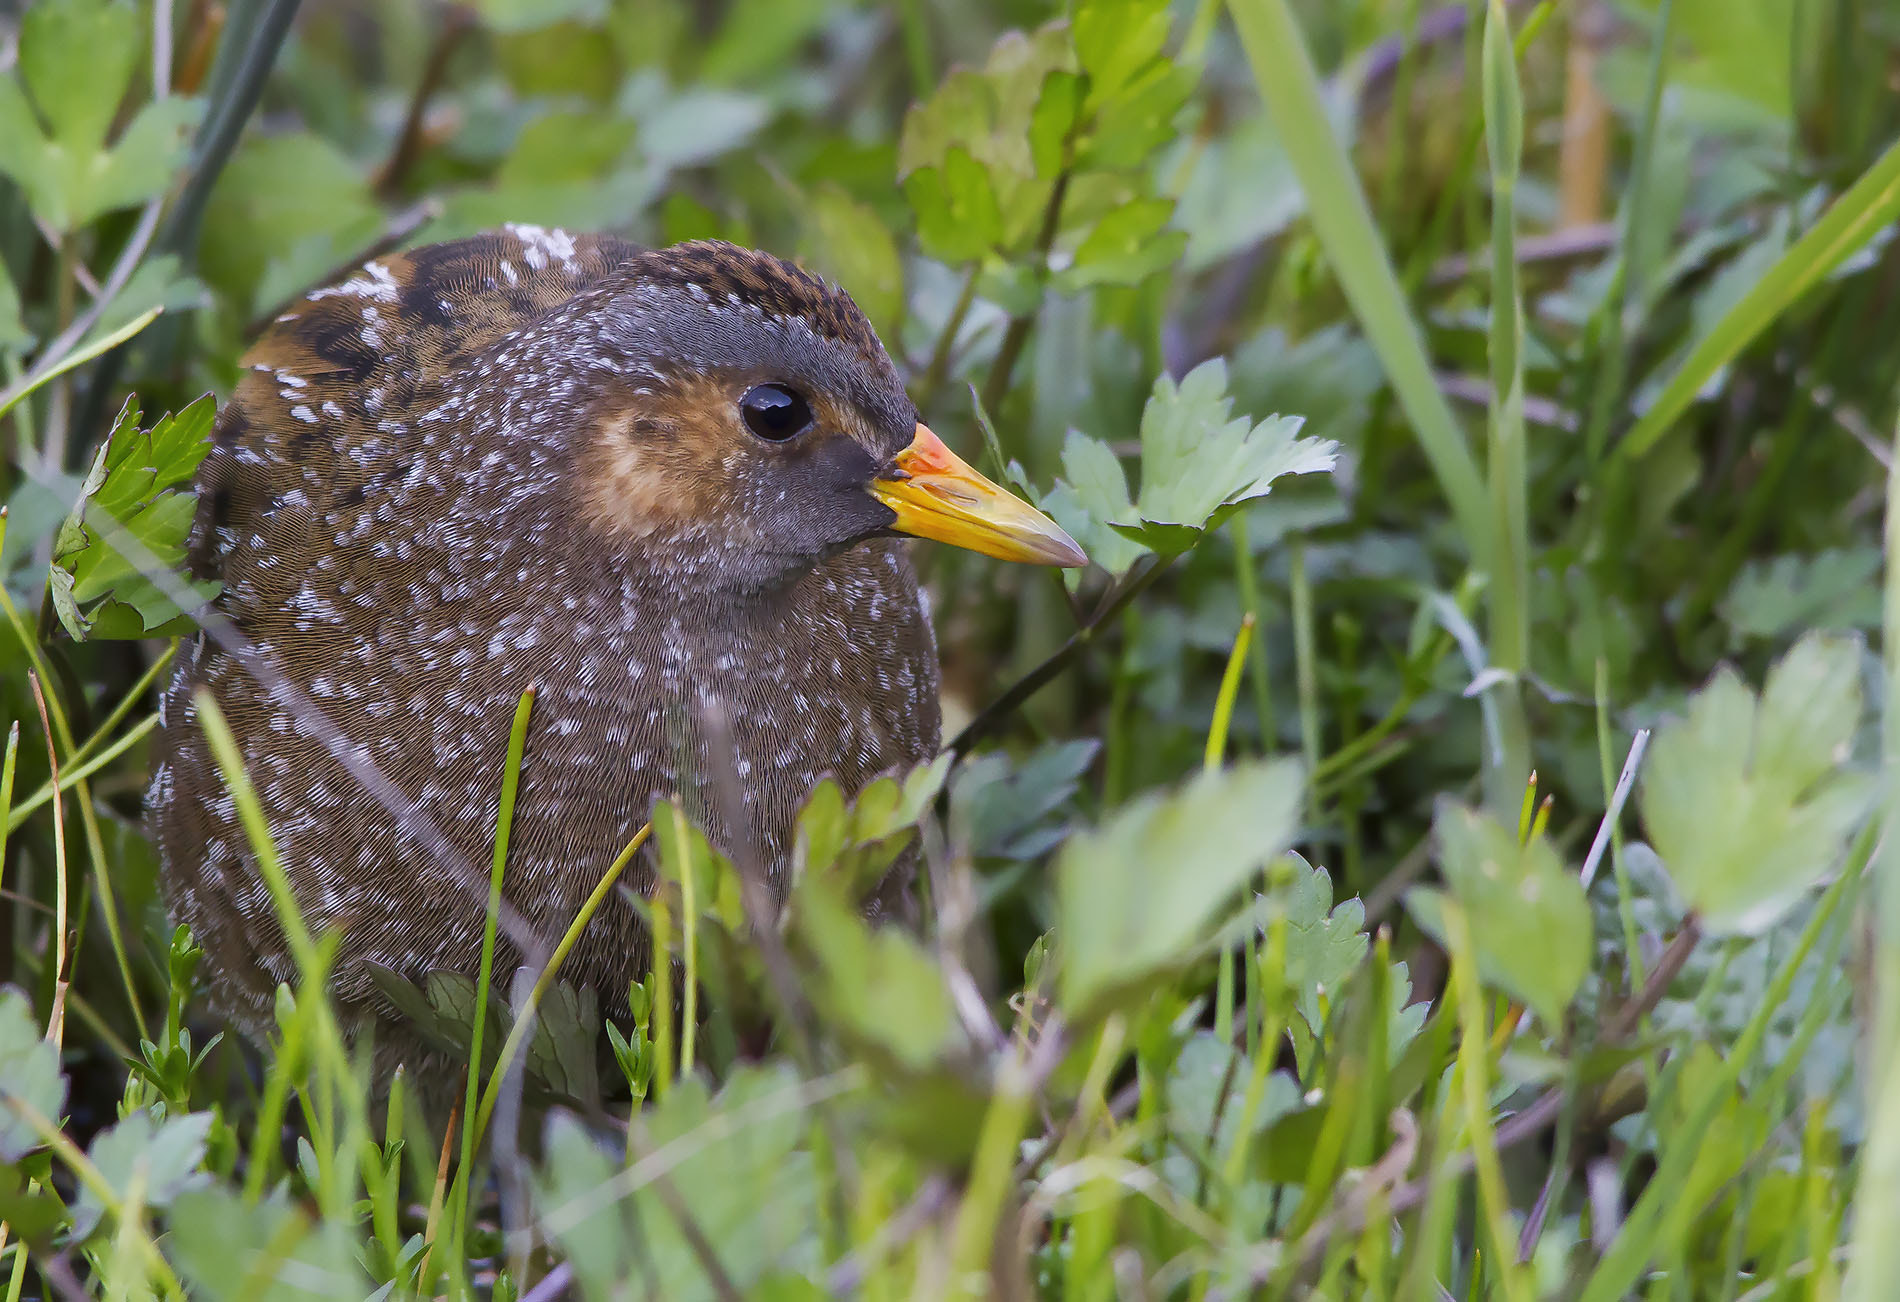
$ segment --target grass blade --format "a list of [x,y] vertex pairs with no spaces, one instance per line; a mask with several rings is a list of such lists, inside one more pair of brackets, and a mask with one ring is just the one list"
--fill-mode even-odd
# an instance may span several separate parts
[[1466,440],[1433,376],[1418,327],[1404,297],[1353,167],[1326,114],[1319,79],[1287,0],[1230,0],[1230,10],[1261,95],[1307,198],[1313,228],[1369,341],[1374,349],[1448,501],[1471,556],[1487,569],[1492,549],[1482,481]]
[[1896,141],[1763,275],[1704,335],[1619,446],[1624,457],[1641,458],[1658,443],[1713,377],[1807,291],[1839,267],[1900,214],[1900,141]]
[[[1888,836],[1876,862],[1873,885],[1873,1011],[1868,1021],[1870,1040],[1866,1058],[1868,1134],[1861,1155],[1855,1205],[1855,1228],[1847,1297],[1874,1302],[1900,1273],[1900,1240],[1890,1230],[1900,1219],[1900,1109],[1892,1105],[1900,1090],[1900,847]],[[1885,530],[1886,573],[1883,646],[1887,688],[1883,710],[1884,824],[1891,829],[1900,825],[1900,728],[1900,612],[1900,462],[1889,470]]]

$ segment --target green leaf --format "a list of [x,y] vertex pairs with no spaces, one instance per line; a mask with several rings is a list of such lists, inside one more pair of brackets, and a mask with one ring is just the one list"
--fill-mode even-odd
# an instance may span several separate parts
[[[136,1193],[140,1205],[163,1210],[185,1192],[208,1185],[212,1177],[201,1169],[214,1116],[209,1111],[170,1117],[159,1123],[143,1110],[130,1114],[94,1139],[88,1155],[114,1193],[124,1200]],[[86,1186],[81,1185],[72,1213],[72,1231],[77,1239],[88,1236],[103,1217],[104,1207]]]
[[593,23],[602,20],[608,12],[607,0],[475,0],[475,7],[485,25],[500,33],[519,33],[533,31],[565,22]]
[[[1366,955],[1370,942],[1364,930],[1365,912],[1362,901],[1353,897],[1334,906],[1332,883],[1326,869],[1308,866],[1300,860],[1292,887],[1284,900],[1270,900],[1285,909],[1286,938],[1284,983],[1293,992],[1295,1008],[1316,1036],[1325,1028],[1326,1005]],[[1261,946],[1261,962],[1269,960],[1268,947]],[[1269,921],[1262,924],[1263,931],[1274,925]]]
[[0,259],[0,351],[19,349],[32,342],[33,336],[27,331],[21,316],[21,303],[18,292],[4,259]]
[[1090,229],[1074,252],[1072,264],[1055,277],[1056,288],[1068,293],[1093,285],[1108,284],[1133,285],[1179,260],[1189,237],[1180,230],[1164,230],[1173,212],[1173,201],[1162,199],[1135,199],[1107,213]]
[[1056,860],[1056,932],[1061,944],[1059,1000],[1075,1019],[1119,997],[1147,988],[1159,975],[1192,959],[1211,934],[1224,905],[1230,904],[1249,875],[1286,849],[1296,828],[1303,783],[1300,765],[1292,760],[1255,761],[1195,777],[1172,793],[1151,792],[1119,811],[1098,829],[1073,836]]
[[259,1204],[247,1202],[235,1192],[216,1186],[184,1193],[177,1198],[168,1219],[167,1255],[199,1296],[222,1300],[243,1298],[248,1302],[307,1302],[368,1295],[371,1286],[359,1263],[360,1248],[346,1223],[337,1219],[312,1226],[309,1217],[280,1191]]
[[[269,309],[289,291],[309,285],[374,239],[384,225],[381,212],[358,165],[327,141],[309,132],[252,135],[238,146],[208,199],[198,251],[200,274],[216,288],[257,309]],[[296,265],[278,272],[279,289],[268,296],[258,291],[272,263],[297,250]]]
[[[1588,972],[1593,941],[1590,910],[1581,883],[1542,836],[1522,845],[1515,833],[1487,815],[1449,800],[1441,801],[1434,819],[1434,856],[1451,895],[1467,913],[1481,975],[1535,1011],[1548,1026],[1561,1026],[1563,1014]],[[1443,917],[1445,894],[1426,887],[1407,892],[1406,905],[1417,923],[1442,944],[1447,943]]]
[[1859,638],[1811,632],[1772,668],[1760,699],[1726,666],[1690,701],[1686,717],[1660,729],[1644,766],[1640,805],[1649,836],[1683,899],[1710,933],[1757,933],[1775,922],[1825,876],[1866,812],[1871,792],[1867,777],[1847,767],[1862,714]]
[[907,934],[893,926],[872,929],[825,879],[810,875],[802,880],[793,905],[794,926],[816,971],[811,991],[814,1002],[845,1036],[910,1072],[921,1072],[938,1064],[962,1043],[947,980],[937,961]]
[[1039,505],[1082,545],[1092,563],[1115,575],[1123,573],[1150,550],[1141,543],[1123,536],[1110,522],[1134,515],[1134,506],[1120,462],[1108,445],[1072,429],[1065,440],[1062,455],[1064,478],[1058,480],[1049,492],[1040,496]]
[[749,1298],[754,1283],[767,1273],[794,1263],[814,1232],[819,1202],[810,1155],[798,1146],[807,1121],[797,1078],[783,1067],[740,1067],[715,1098],[698,1077],[679,1081],[661,1103],[638,1115],[635,1152],[669,1154],[666,1197],[646,1181],[632,1195],[611,1196],[622,1143],[616,1136],[611,1159],[573,1116],[556,1111],[548,1124],[545,1162],[535,1178],[537,1224],[559,1244],[587,1298],[625,1296],[628,1280],[637,1280],[657,1298],[718,1297],[692,1244],[677,1229],[684,1219],[710,1245],[727,1280]]
[[1064,466],[1074,482],[1075,504],[1145,549],[1172,555],[1191,548],[1207,529],[1219,526],[1238,504],[1267,494],[1279,476],[1331,471],[1337,446],[1327,441],[1297,438],[1300,418],[1276,416],[1256,424],[1244,417],[1230,419],[1232,400],[1227,394],[1225,362],[1214,358],[1191,371],[1177,386],[1166,374],[1157,379],[1141,421],[1142,470],[1140,495],[1131,505],[1118,466],[1105,448],[1072,438],[1064,450]]
[[0,1162],[16,1162],[40,1144],[38,1133],[11,1104],[17,1099],[57,1126],[60,1122],[68,1085],[61,1073],[58,1049],[44,1038],[24,994],[9,986],[0,990]]
[[1082,777],[1101,748],[1092,738],[1043,745],[1019,763],[1003,752],[986,753],[964,762],[952,787],[950,817],[954,843],[967,849],[973,856],[1023,860],[1038,858],[1059,843],[1065,831],[1064,824],[1054,816],[1075,797]]
[[1888,227],[1900,210],[1900,142],[1895,142],[1699,339],[1619,446],[1619,454],[1631,458],[1643,456],[1659,441],[1722,368],[1805,293]]
[[102,0],[63,0],[59,3],[30,5],[20,22],[19,70],[26,88],[57,143],[83,156],[98,152],[128,86],[142,43],[139,15],[132,4]]
[[[175,415],[162,417],[150,430],[140,430],[137,402],[129,399],[88,473],[79,500],[54,540],[52,578],[55,608],[72,637],[140,637],[158,633],[216,594],[216,583],[193,583],[181,570],[196,504],[195,494],[181,490],[208,452],[215,407],[209,394]],[[180,590],[192,599],[183,605],[175,597]]]
[[1810,556],[1783,555],[1743,566],[1719,609],[1730,627],[1733,641],[1777,639],[1797,630],[1821,629],[1843,631],[1878,627],[1881,615],[1879,576],[1882,553],[1873,546],[1819,552]]
[[0,76],[0,171],[18,181],[36,214],[58,231],[73,231],[101,214],[143,202],[161,193],[183,158],[187,133],[203,109],[200,101],[173,96],[144,105],[112,148],[106,146],[106,135],[128,88],[143,41],[142,24],[134,6],[102,0],[69,0],[31,7],[21,21],[19,77]]

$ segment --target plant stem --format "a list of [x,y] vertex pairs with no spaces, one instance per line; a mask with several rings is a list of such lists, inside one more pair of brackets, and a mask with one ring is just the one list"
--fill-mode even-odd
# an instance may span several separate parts
[[961,757],[1064,669],[1094,640],[1101,629],[1153,583],[1167,567],[1171,559],[1152,555],[1141,568],[1131,570],[1119,580],[1097,612],[1060,647],[1041,663],[1018,680],[960,731],[947,748]]

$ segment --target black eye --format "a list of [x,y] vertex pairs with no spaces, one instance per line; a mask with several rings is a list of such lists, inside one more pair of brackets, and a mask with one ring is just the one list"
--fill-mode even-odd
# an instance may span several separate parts
[[781,384],[769,383],[752,387],[740,398],[740,408],[747,427],[757,436],[775,442],[788,440],[800,433],[812,423],[812,414],[805,398]]

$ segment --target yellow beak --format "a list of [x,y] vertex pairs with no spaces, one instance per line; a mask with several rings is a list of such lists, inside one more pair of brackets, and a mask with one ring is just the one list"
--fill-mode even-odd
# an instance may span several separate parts
[[912,443],[896,458],[894,475],[872,483],[871,495],[896,513],[895,531],[947,543],[1005,560],[1079,568],[1087,564],[1087,556],[1056,523],[1027,503],[993,483],[955,455],[927,426],[919,423]]

